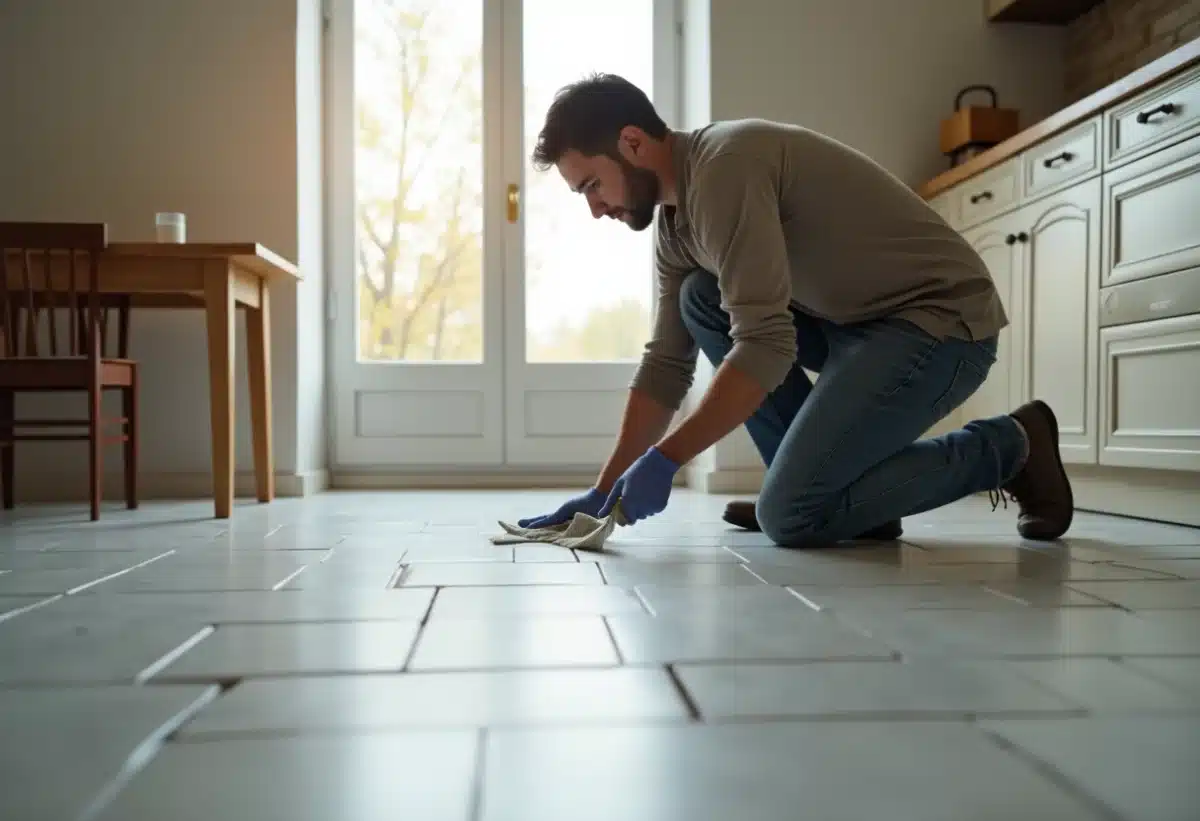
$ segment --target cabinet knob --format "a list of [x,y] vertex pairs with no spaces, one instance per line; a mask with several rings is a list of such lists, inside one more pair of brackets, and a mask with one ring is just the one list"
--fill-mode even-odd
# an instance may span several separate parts
[[1027,243],[1029,239],[1029,235],[1023,231],[1017,235],[1017,240],[1022,243]]
[[1017,241],[1017,237],[1013,234],[1009,233],[1005,238],[1005,243],[1011,246]]

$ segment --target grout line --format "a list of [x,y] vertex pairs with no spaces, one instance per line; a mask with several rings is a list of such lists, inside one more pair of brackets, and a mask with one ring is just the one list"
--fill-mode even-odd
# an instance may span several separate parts
[[633,594],[639,601],[646,612],[649,616],[657,618],[658,614],[657,612],[646,598],[638,586],[635,585],[631,590]]
[[443,587],[436,587],[424,612],[418,620],[418,624],[423,628],[431,619],[435,604]]
[[143,685],[151,678],[161,672],[195,646],[215,632],[216,628],[212,625],[207,625],[181,644],[138,673],[134,678],[134,684]]
[[697,704],[679,676],[674,663],[664,664],[664,669],[679,696],[683,702],[691,720],[695,722],[704,722],[704,717]]
[[[15,618],[20,615],[27,613],[47,605],[64,597],[64,594],[50,594],[49,597],[25,606],[9,611],[0,614],[0,623]],[[44,595],[42,594],[33,594],[36,595]]]
[[473,782],[469,800],[467,818],[471,821],[479,821],[482,817],[486,773],[488,733],[488,729],[484,727],[479,729],[476,735],[475,777]]
[[1094,796],[1047,761],[1006,738],[997,732],[983,727],[976,724],[977,728],[992,744],[1028,766],[1051,783],[1095,812],[1101,817],[1113,821],[1124,821],[1123,817],[1098,798]]
[[604,626],[617,660],[617,666],[621,667],[625,666],[625,658],[616,639],[609,621],[609,617],[605,616],[599,616]]
[[221,689],[212,685],[190,704],[169,719],[133,749],[114,778],[107,783],[79,815],[80,821],[91,821],[111,803],[130,781],[142,771],[160,751],[167,739],[179,730],[200,712],[219,697]]
[[301,573],[308,568],[308,565],[302,565],[302,566],[275,584],[269,589],[272,591],[278,591],[285,587],[286,585]]
[[126,574],[160,560],[175,553],[176,549],[171,549],[159,555],[124,569],[76,587],[66,590],[65,595],[73,595],[112,579]]

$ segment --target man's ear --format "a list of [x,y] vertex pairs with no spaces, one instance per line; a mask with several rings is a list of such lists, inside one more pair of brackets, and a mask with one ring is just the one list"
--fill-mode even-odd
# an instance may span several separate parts
[[635,126],[626,126],[621,131],[618,137],[618,149],[626,159],[632,159],[641,156],[645,149],[648,136],[639,128]]

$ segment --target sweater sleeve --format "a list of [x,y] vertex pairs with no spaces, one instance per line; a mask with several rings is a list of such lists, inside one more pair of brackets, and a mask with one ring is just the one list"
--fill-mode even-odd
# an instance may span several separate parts
[[757,159],[736,154],[722,154],[709,161],[694,180],[689,196],[691,218],[699,245],[715,265],[724,310],[730,315],[733,346],[725,361],[755,379],[765,391],[772,391],[783,381],[796,359],[796,332],[790,309],[791,273],[783,231],[776,183],[767,166]]
[[[679,410],[693,381],[697,354],[697,348],[682,319],[680,295],[683,282],[695,267],[679,250],[668,236],[664,225],[660,221],[655,236],[655,261],[656,305],[649,339],[631,385],[672,410]],[[665,219],[660,208],[659,221]]]

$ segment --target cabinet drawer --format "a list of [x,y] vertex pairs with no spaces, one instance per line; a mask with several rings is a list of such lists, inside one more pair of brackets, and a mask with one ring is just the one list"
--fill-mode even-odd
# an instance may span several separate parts
[[1015,206],[1019,198],[1018,181],[1019,157],[983,173],[960,186],[956,191],[953,205],[961,222],[960,230],[976,225]]
[[1105,167],[1110,168],[1200,132],[1200,67],[1196,67],[1173,79],[1151,89],[1106,113],[1106,148]]
[[1193,471],[1200,471],[1200,314],[1101,329],[1100,336],[1100,465]]
[[957,204],[956,193],[946,192],[935,197],[929,201],[929,205],[941,216],[943,220],[953,228],[957,230],[959,221],[953,207]]
[[1023,155],[1023,191],[1026,198],[1034,197],[1054,192],[1100,169],[1099,154],[1101,118],[1098,117],[1030,150]]
[[1104,239],[1101,279],[1102,286],[1200,266],[1200,137],[1196,137],[1104,175]]

